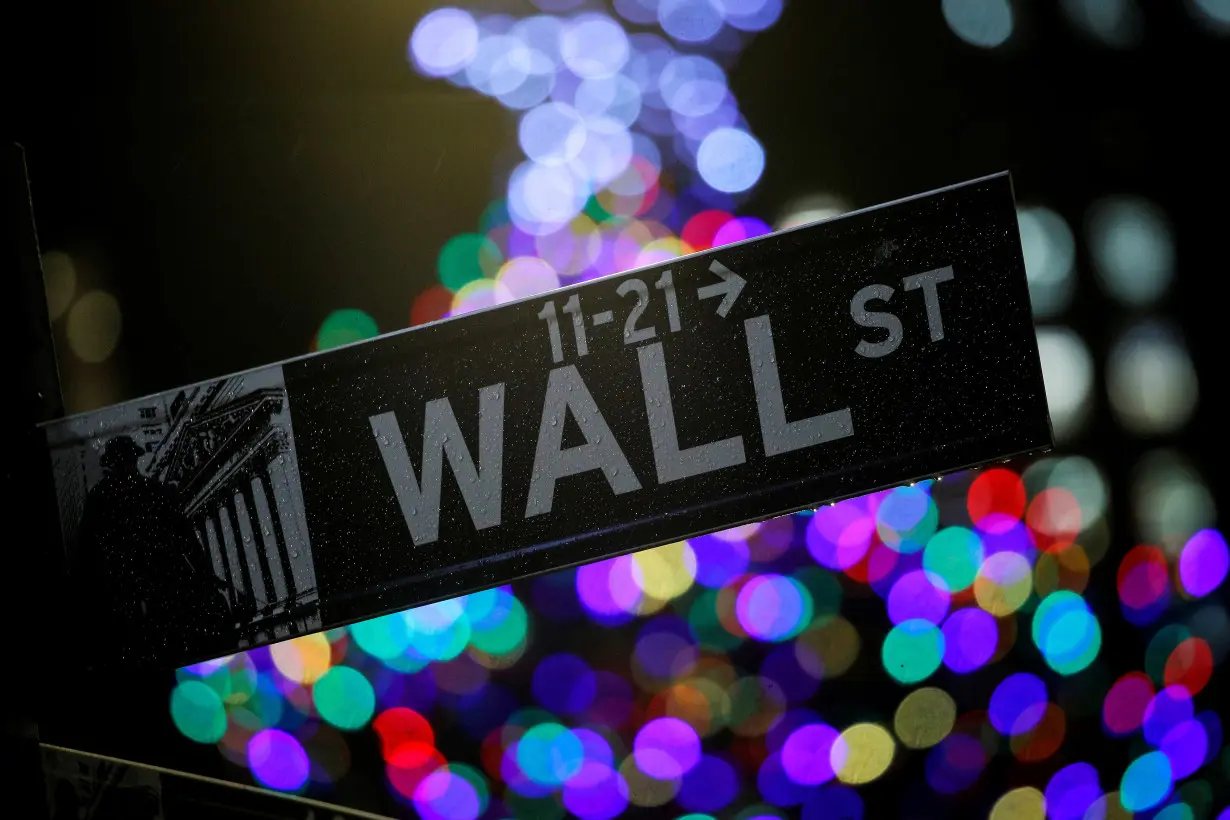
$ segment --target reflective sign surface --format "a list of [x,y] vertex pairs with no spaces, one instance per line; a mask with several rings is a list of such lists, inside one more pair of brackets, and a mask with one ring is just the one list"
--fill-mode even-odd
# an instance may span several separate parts
[[172,666],[508,582],[512,579],[679,539],[1046,447],[1051,438],[1010,180],[1002,174],[853,214],[61,421],[46,426],[66,545],[83,607],[109,620],[117,643],[101,653],[111,661]]

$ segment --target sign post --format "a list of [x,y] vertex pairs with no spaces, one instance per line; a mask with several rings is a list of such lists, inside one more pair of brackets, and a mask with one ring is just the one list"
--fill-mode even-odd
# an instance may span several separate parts
[[657,545],[1051,446],[1051,433],[1009,176],[1004,173],[832,219],[43,425],[69,565],[90,607],[109,623],[102,658],[131,665],[180,665],[509,582],[514,579]]

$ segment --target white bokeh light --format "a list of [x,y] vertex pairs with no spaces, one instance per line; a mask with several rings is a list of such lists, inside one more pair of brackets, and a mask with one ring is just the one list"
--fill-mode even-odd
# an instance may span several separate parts
[[1029,286],[1032,307],[1035,317],[1043,319],[1054,318],[1070,306],[1074,288],[1075,240],[1071,230],[1060,214],[1048,208],[1035,206],[1018,209],[1018,223]]
[[440,77],[453,74],[465,68],[477,53],[479,33],[475,20],[468,12],[454,8],[442,8],[425,15],[416,26],[410,40],[410,55],[416,67],[424,74]]
[[662,98],[672,110],[689,117],[701,117],[717,109],[727,95],[727,85],[725,71],[709,58],[694,55],[678,56],[666,64],[661,73],[658,83]]
[[1078,434],[1089,416],[1094,374],[1093,359],[1085,343],[1075,331],[1067,327],[1051,326],[1038,328],[1037,338],[1050,414],[1055,435],[1059,440],[1070,440]]
[[658,20],[664,31],[676,40],[687,43],[699,43],[713,39],[721,29],[724,21],[723,10],[720,0],[658,0]]
[[519,142],[527,157],[543,165],[561,165],[577,158],[585,144],[587,133],[583,117],[572,107],[561,103],[549,102],[536,107],[525,114],[521,119],[518,130]]
[[840,197],[825,192],[797,198],[789,202],[782,210],[775,224],[775,230],[784,230],[809,224],[838,216],[849,211],[851,207]]
[[765,166],[765,156],[763,148],[753,136],[738,128],[725,127],[713,130],[700,144],[696,157],[697,169],[706,183],[716,190],[728,193],[735,193],[747,190],[759,181]]
[[1168,221],[1157,206],[1140,197],[1114,197],[1098,201],[1090,209],[1087,220],[1088,240],[1096,274],[1105,289],[1120,301],[1133,306],[1145,306],[1157,300],[1171,284],[1174,272],[1174,249],[1172,235]]
[[1199,472],[1186,456],[1174,450],[1166,449],[1149,452],[1138,462],[1135,472],[1132,495],[1134,512],[1140,537],[1146,542],[1161,545],[1173,558],[1192,533],[1216,524],[1217,512],[1213,497]]
[[1084,34],[1104,45],[1114,48],[1129,48],[1139,44],[1144,34],[1144,18],[1137,0],[1063,0],[1061,7],[1071,24]]
[[509,183],[508,205],[510,216],[515,224],[525,232],[538,236],[557,230],[581,212],[590,194],[588,186],[576,177],[568,165],[549,166],[528,160],[514,170]]
[[1109,496],[1107,480],[1101,469],[1091,460],[1083,456],[1067,455],[1042,458],[1030,465],[1022,474],[1022,478],[1031,495],[1036,495],[1049,488],[1061,487],[1072,493],[1078,501],[1085,527],[1106,513]]
[[1223,35],[1230,34],[1230,0],[1187,0],[1188,8],[1196,19],[1212,32]]
[[984,48],[993,48],[1004,44],[1012,34],[1014,23],[1014,18],[1011,6],[1006,0],[942,0],[942,12],[945,20],[953,32],[964,41],[972,45]]
[[583,14],[569,21],[561,34],[561,55],[564,62],[575,75],[581,78],[599,78],[613,75],[619,71],[629,59],[630,47],[626,33],[616,21],[602,14]]
[[1172,432],[1183,426],[1190,418],[1198,402],[1199,394],[1197,373],[1180,335],[1170,326],[1162,322],[1150,321],[1136,326],[1122,335],[1111,348],[1107,365],[1107,390],[1113,411],[1122,426],[1134,433],[1142,435],[1158,435]]

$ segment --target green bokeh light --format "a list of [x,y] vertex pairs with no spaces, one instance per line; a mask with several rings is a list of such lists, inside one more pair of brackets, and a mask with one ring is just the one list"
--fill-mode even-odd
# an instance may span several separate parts
[[451,762],[447,765],[450,773],[465,780],[472,786],[479,801],[479,817],[487,811],[490,801],[490,791],[486,779],[483,774],[473,767],[463,763]]
[[366,339],[372,338],[379,335],[379,329],[374,319],[366,313],[358,309],[348,308],[334,311],[324,320],[317,334],[317,350],[326,350]]
[[584,761],[584,749],[578,736],[563,725],[553,722],[545,722],[530,728],[519,740],[516,749],[516,761],[521,770],[532,780],[540,785],[559,786],[578,773]]
[[509,224],[511,220],[506,200],[501,198],[491,201],[484,210],[478,222],[479,232],[485,234],[494,229]]
[[948,586],[948,591],[954,593],[967,589],[974,582],[984,557],[983,545],[977,535],[967,528],[954,526],[942,529],[929,539],[923,553],[923,567],[941,578]]
[[314,705],[322,718],[339,729],[354,730],[366,725],[371,718],[375,707],[374,691],[370,683],[359,671],[347,666],[338,666],[332,668],[314,684],[312,693]]
[[1034,613],[1031,631],[1033,640],[1049,666],[1061,675],[1073,675],[1085,669],[1096,659],[1102,645],[1102,635],[1099,622],[1081,596],[1069,590],[1059,590],[1048,595],[1039,605]]
[[566,814],[566,810],[560,801],[555,797],[551,795],[544,797],[527,797],[511,789],[507,789],[502,799],[507,807],[509,813],[518,820],[562,820]]
[[526,610],[519,600],[511,596],[508,600],[508,612],[502,620],[486,629],[473,631],[470,635],[470,641],[474,647],[491,655],[504,655],[516,650],[526,638],[528,623]]
[[923,681],[938,669],[944,656],[945,640],[942,632],[936,624],[920,619],[906,621],[894,627],[887,636],[882,648],[882,663],[887,673],[902,684],[911,684]]
[[440,280],[444,287],[455,293],[467,284],[484,277],[494,277],[503,261],[501,250],[492,240],[482,234],[466,233],[451,237],[441,250],[437,262],[437,272]]
[[210,744],[218,742],[225,733],[227,725],[226,710],[216,690],[200,680],[186,680],[179,683],[171,693],[171,713],[173,721],[180,732],[190,739],[199,743]]
[[252,696],[245,702],[241,708],[245,708],[255,715],[263,728],[276,726],[282,718],[285,708],[285,701],[273,678],[266,674],[261,674]]
[[590,196],[582,212],[596,223],[600,223],[614,219],[613,215],[604,208],[595,196]]
[[362,650],[372,656],[382,660],[392,659],[402,655],[411,643],[411,628],[401,613],[394,613],[353,624],[350,628],[351,635]]
[[1165,685],[1164,676],[1165,666],[1175,649],[1184,641],[1192,637],[1191,631],[1182,624],[1170,624],[1163,627],[1150,639],[1145,652],[1144,670],[1152,680],[1155,686],[1160,688]]
[[818,624],[824,624],[840,613],[843,599],[843,593],[840,581],[832,572],[817,566],[804,566],[792,574],[793,579],[802,585],[810,595],[813,608],[810,620]]
[[1186,783],[1177,789],[1177,796],[1181,801],[1191,807],[1195,820],[1207,820],[1213,808],[1214,802],[1213,789],[1206,780],[1196,780]]
[[688,609],[687,618],[692,633],[701,647],[712,651],[729,652],[741,645],[744,639],[727,631],[720,620],[717,612],[718,590],[706,589],[699,593]]
[[877,531],[886,545],[901,553],[913,553],[921,550],[936,533],[939,521],[938,507],[932,497],[919,485],[895,488],[885,499],[876,512]]

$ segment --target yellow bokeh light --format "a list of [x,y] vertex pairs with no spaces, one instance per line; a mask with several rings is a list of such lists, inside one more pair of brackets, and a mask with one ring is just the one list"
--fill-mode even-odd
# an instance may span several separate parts
[[512,668],[520,661],[527,648],[526,640],[522,640],[510,651],[498,654],[488,653],[472,645],[468,646],[465,651],[478,664],[492,671]]
[[60,251],[50,251],[43,254],[41,258],[49,318],[53,321],[61,317],[68,308],[75,293],[78,279],[74,261],[68,254]]
[[897,709],[894,719],[894,729],[903,746],[913,749],[925,749],[937,744],[950,734],[956,718],[957,708],[954,699],[944,691],[934,687],[926,687],[912,692],[903,699]]
[[68,314],[66,332],[70,348],[77,357],[86,363],[97,363],[106,360],[113,352],[120,338],[122,327],[122,316],[118,301],[110,294],[100,290],[94,290],[82,296],[72,307]]
[[282,642],[271,646],[269,651],[274,664],[281,674],[289,680],[302,684],[310,684],[315,682],[329,670],[332,664],[332,649],[327,639],[322,632]]
[[687,684],[675,684],[661,694],[664,715],[681,720],[688,724],[702,737],[712,733],[713,717],[709,702],[705,693],[698,688]]
[[624,780],[629,801],[638,807],[654,807],[663,805],[673,800],[680,790],[681,781],[677,779],[659,779],[649,776],[636,766],[634,755],[628,755],[619,766],[619,772]]
[[656,238],[644,246],[637,255],[638,266],[655,264],[695,252],[693,248],[679,238],[672,236]]
[[707,677],[693,677],[684,682],[687,687],[696,692],[705,699],[709,717],[709,724],[707,732],[697,732],[703,735],[712,734],[726,727],[730,721],[731,713],[731,705],[729,696],[724,688],[718,683]]
[[687,592],[694,582],[697,565],[694,552],[687,542],[682,541],[637,553],[633,557],[639,571],[636,577],[641,590],[649,597],[663,601],[669,601]]
[[1117,790],[1108,793],[1094,801],[1086,811],[1084,817],[1090,820],[1132,820],[1134,814],[1123,806],[1120,799],[1120,794]]
[[800,634],[795,643],[796,658],[802,668],[815,678],[835,678],[847,672],[858,657],[861,643],[857,629],[845,618],[837,616],[821,623],[815,623]]
[[1040,599],[1058,590],[1068,590],[1083,594],[1089,579],[1091,562],[1085,549],[1079,544],[1073,543],[1057,553],[1044,553],[1039,556],[1034,572],[1035,578],[1035,587]]
[[853,785],[866,784],[879,778],[891,765],[895,752],[895,743],[890,733],[884,727],[871,723],[860,723],[848,727],[833,744],[830,761],[834,771],[841,782]]
[[989,820],[1045,820],[1045,801],[1043,793],[1032,787],[1021,787],[1005,793],[994,805],[989,815]]
[[974,582],[974,593],[978,605],[987,612],[997,617],[1004,617],[1017,611],[1026,603],[1032,590],[1033,582],[1033,572],[1028,560],[1021,554],[1010,551],[1003,551],[990,556],[984,561]]

